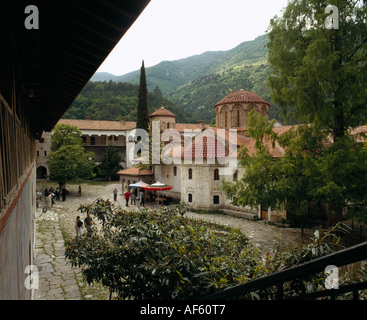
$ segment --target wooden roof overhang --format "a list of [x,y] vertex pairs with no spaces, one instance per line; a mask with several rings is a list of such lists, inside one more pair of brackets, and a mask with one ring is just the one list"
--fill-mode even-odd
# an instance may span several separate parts
[[[122,37],[135,21],[151,0],[64,0],[60,1],[40,0],[29,1],[23,0],[5,0],[0,5],[1,17],[2,21],[0,35],[4,38],[8,39],[12,46],[9,51],[14,50],[20,64],[23,88],[29,98],[30,113],[32,125],[36,137],[41,135],[43,131],[51,131],[86,84]],[[25,20],[28,16],[24,9],[29,5],[35,5],[39,12],[39,29],[25,29]]]

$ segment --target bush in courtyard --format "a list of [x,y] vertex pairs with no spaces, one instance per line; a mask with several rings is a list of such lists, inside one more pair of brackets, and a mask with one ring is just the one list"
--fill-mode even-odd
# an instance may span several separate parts
[[[100,198],[90,205],[79,207],[82,213],[89,212],[99,222],[82,235],[68,241],[66,245],[66,257],[71,260],[72,265],[81,267],[87,283],[100,282],[106,287],[120,299],[188,299],[199,298],[235,285],[269,274],[286,269],[340,249],[340,238],[334,235],[336,231],[340,232],[340,226],[326,231],[317,230],[308,243],[294,248],[288,248],[282,242],[271,252],[263,253],[248,243],[247,239],[239,232],[226,232],[220,231],[210,224],[186,218],[184,205],[162,207],[156,210],[142,208],[140,211],[126,211],[112,206]],[[305,278],[296,279],[284,285],[284,297],[291,297],[303,292],[311,292],[323,289],[325,274],[321,273]],[[355,267],[340,270],[341,284],[347,284],[359,279],[367,279],[366,268]],[[239,298],[250,299],[262,299],[276,292],[276,288],[271,287]]]
[[101,282],[122,299],[130,298],[139,299],[181,299],[199,297],[253,278],[265,272],[259,251],[248,244],[247,239],[239,232],[226,233],[217,231],[207,226],[201,221],[194,221],[184,217],[185,210],[183,205],[172,207],[163,207],[157,210],[143,209],[138,212],[126,212],[118,208],[111,207],[102,200],[97,200],[92,205],[80,207],[81,212],[88,212],[102,222],[100,228],[93,226],[90,232],[86,232],[67,243],[66,255],[74,266],[81,266],[86,280],[89,284],[93,282]]

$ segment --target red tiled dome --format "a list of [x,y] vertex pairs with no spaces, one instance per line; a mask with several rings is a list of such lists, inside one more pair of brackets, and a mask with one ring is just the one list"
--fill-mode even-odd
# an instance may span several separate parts
[[172,113],[172,112],[167,109],[166,109],[162,106],[161,108],[153,112],[149,117],[162,116],[176,117],[176,115]]
[[265,104],[270,105],[269,103],[256,94],[242,89],[241,90],[234,92],[231,93],[216,104],[215,106],[224,104],[237,103],[261,103]]

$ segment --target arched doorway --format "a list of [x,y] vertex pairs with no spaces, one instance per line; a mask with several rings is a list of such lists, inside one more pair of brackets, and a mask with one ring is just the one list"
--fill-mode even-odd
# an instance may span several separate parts
[[43,166],[39,166],[36,170],[36,179],[47,179],[47,171],[46,167]]

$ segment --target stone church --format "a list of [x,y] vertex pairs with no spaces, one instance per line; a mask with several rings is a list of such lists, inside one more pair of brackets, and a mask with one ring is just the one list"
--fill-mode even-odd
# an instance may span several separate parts
[[[279,213],[271,213],[269,209],[233,207],[226,198],[221,188],[221,182],[223,178],[233,182],[243,174],[243,168],[238,167],[237,150],[245,145],[251,151],[255,144],[247,135],[248,115],[250,111],[254,109],[262,115],[268,117],[270,104],[255,93],[244,90],[240,90],[230,93],[215,105],[216,117],[216,127],[211,127],[200,121],[194,124],[176,123],[176,115],[163,107],[159,108],[149,116],[151,128],[155,122],[163,136],[169,132],[179,138],[180,143],[171,148],[166,149],[163,155],[171,158],[171,164],[154,164],[150,170],[139,170],[136,166],[139,159],[130,159],[131,150],[135,143],[131,135],[136,126],[136,122],[127,122],[122,117],[120,121],[109,121],[91,120],[88,116],[86,120],[60,119],[58,123],[73,125],[81,129],[83,142],[85,149],[96,153],[96,160],[98,164],[107,145],[111,143],[115,145],[122,159],[119,173],[122,193],[128,189],[128,185],[142,180],[148,183],[159,181],[173,186],[173,190],[162,192],[161,197],[169,197],[177,201],[183,201],[189,206],[197,209],[230,211],[234,213],[247,214],[250,218],[261,216],[270,219],[279,218]],[[43,139],[36,144],[37,176],[40,179],[47,177],[47,155],[50,151],[51,133],[43,133]],[[273,156],[281,156],[283,151],[277,144],[272,150]],[[284,130],[288,127],[279,127]]]
[[[245,145],[249,150],[254,150],[254,143],[247,134],[248,118],[249,112],[254,109],[263,116],[268,118],[270,104],[255,93],[244,90],[240,90],[231,93],[215,105],[216,117],[216,127],[203,126],[199,131],[184,130],[182,144],[175,147],[181,150],[173,158],[172,164],[166,165],[154,165],[155,179],[171,185],[173,189],[162,193],[167,196],[184,201],[187,205],[196,209],[213,210],[221,210],[236,215],[246,215],[251,218],[262,216],[270,220],[283,218],[282,213],[272,212],[266,208],[235,207],[226,198],[221,188],[222,179],[234,181],[242,176],[244,169],[237,165],[239,161],[237,151]],[[282,156],[283,150],[277,144],[271,151],[274,156]],[[166,118],[152,114],[151,121],[160,121],[161,127],[164,122],[168,123]],[[173,116],[168,124],[172,128],[178,127]],[[173,155],[175,150],[168,150]]]

